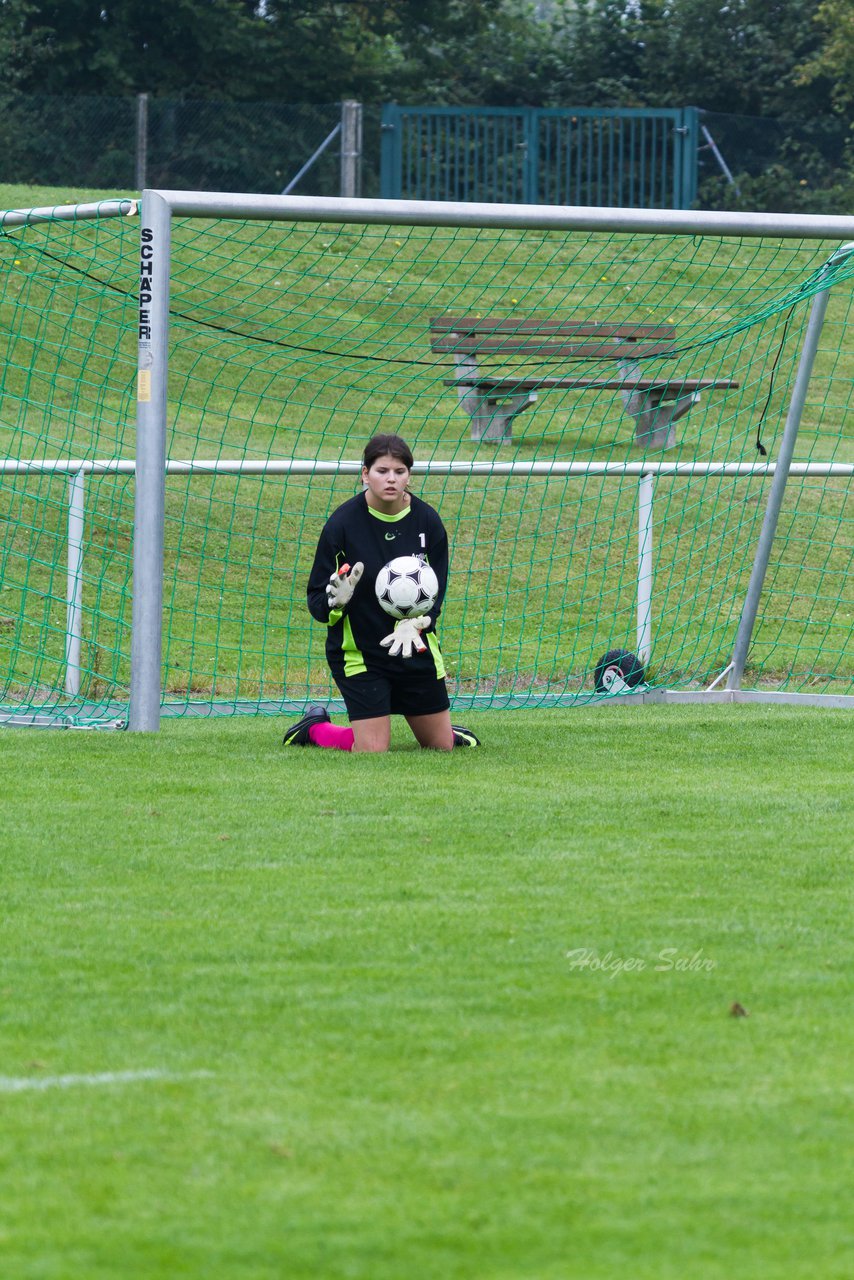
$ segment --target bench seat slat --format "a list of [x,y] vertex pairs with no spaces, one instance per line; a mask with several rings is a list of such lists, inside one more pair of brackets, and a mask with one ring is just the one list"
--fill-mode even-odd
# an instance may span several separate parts
[[446,339],[437,339],[433,345],[433,351],[460,354],[499,356],[505,359],[523,357],[549,359],[555,358],[613,360],[646,358],[657,356],[673,356],[677,353],[671,342],[617,341],[610,339],[590,338],[582,342],[567,343],[562,339],[557,341],[533,339],[489,338],[461,338],[450,336]]
[[574,388],[582,389],[591,388],[625,390],[639,390],[664,389],[671,393],[682,391],[687,393],[708,389],[737,389],[739,385],[736,381],[705,379],[593,379],[546,377],[539,378],[489,377],[472,376],[455,379],[451,378],[443,380],[447,386],[466,386],[485,392],[498,391],[502,393],[524,392],[541,389]]
[[651,324],[631,321],[604,323],[529,318],[480,319],[468,316],[456,317],[440,316],[429,320],[431,334],[453,334],[459,338],[473,338],[479,335],[551,335],[564,338],[575,337],[591,337],[674,341],[676,334],[675,325]]

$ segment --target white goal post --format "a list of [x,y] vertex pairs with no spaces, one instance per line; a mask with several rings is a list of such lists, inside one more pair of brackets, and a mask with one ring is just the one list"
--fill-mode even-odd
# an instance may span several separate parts
[[[854,217],[627,210],[261,196],[150,190],[143,193],[141,209],[140,273],[132,655],[129,725],[135,731],[157,730],[161,703],[162,574],[169,330],[170,236],[173,217],[420,226],[515,228],[564,231],[595,230],[692,236],[799,237],[847,242],[854,238]],[[782,448],[777,463],[766,468],[774,477],[732,663],[726,672],[728,690],[737,693],[773,540],[782,497],[791,468],[792,453],[827,300],[826,290],[816,293],[787,417]],[[651,543],[651,505],[647,488],[639,544],[639,601],[647,613]],[[692,465],[665,462],[624,464],[622,474],[644,477],[679,473]],[[484,465],[493,472],[510,471],[526,464],[493,462]],[[543,463],[549,473],[572,472],[573,463]],[[809,473],[850,476],[851,469],[844,467]],[[288,467],[304,465],[321,475],[322,464],[287,462]],[[168,465],[204,468],[211,464],[193,461]],[[738,474],[713,463],[704,465],[725,474]],[[638,639],[643,649],[648,634],[640,630]],[[846,243],[836,252],[847,255],[852,246]],[[537,474],[538,463],[528,464],[531,474]],[[455,464],[475,470],[482,464]],[[587,472],[596,464],[584,463]]]

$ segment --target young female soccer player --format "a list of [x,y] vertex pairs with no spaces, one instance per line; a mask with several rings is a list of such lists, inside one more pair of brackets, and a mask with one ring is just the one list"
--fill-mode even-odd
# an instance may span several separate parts
[[[447,588],[448,539],[437,512],[408,489],[413,457],[408,445],[397,435],[377,435],[365,447],[362,471],[363,492],[341,505],[328,520],[321,534],[307,588],[308,606],[313,618],[327,626],[326,651],[331,673],[343,697],[351,727],[333,725],[325,708],[316,704],[285,734],[284,745],[312,745],[358,752],[385,752],[390,744],[391,714],[403,714],[421,747],[443,750],[480,744],[472,732],[451,724],[444,665],[434,626]],[[430,615],[394,622],[377,601],[374,585],[379,570],[389,561],[403,555],[422,555],[436,573],[440,592]]]

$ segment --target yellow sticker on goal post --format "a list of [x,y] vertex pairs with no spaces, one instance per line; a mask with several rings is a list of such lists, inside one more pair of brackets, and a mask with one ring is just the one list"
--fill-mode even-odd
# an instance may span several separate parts
[[138,382],[137,401],[147,403],[151,401],[151,370],[138,370]]

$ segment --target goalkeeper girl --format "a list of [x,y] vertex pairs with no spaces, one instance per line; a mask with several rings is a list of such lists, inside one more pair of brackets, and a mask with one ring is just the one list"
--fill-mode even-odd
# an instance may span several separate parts
[[[359,752],[383,752],[389,749],[392,714],[403,714],[420,746],[440,750],[480,745],[472,732],[451,724],[445,670],[435,628],[446,589],[448,569],[448,538],[438,513],[408,489],[414,457],[401,437],[386,434],[374,437],[365,448],[361,476],[364,490],[334,511],[321,533],[307,588],[308,608],[314,618],[326,626],[326,653],[331,673],[342,695],[351,727],[333,725],[325,708],[315,704],[284,736],[284,745],[317,746]],[[421,555],[436,573],[440,590],[432,614],[394,623],[376,599],[374,584],[381,567],[401,555]]]

